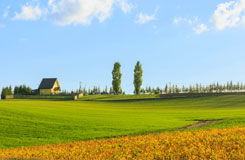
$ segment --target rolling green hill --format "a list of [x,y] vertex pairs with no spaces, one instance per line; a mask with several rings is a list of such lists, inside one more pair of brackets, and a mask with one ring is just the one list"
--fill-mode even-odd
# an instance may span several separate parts
[[183,98],[161,99],[154,95],[148,96],[90,96],[84,97],[77,101],[41,100],[0,100],[0,148],[11,148],[23,146],[29,146],[65,142],[84,140],[134,134],[142,134],[150,132],[154,132],[173,131],[177,128],[196,123],[196,119],[214,120],[215,119],[224,119],[224,121],[203,128],[220,128],[236,126],[245,126],[245,95],[216,96],[208,97]]

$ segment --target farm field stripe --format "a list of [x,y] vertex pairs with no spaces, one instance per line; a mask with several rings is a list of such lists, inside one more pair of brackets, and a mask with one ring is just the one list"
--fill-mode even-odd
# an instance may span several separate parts
[[3,159],[245,159],[245,127],[235,127],[237,128],[216,129],[170,133],[156,134],[151,134],[143,136],[131,136],[100,140],[92,140],[88,141],[74,142],[63,144],[50,145],[30,147],[25,147],[13,149],[0,150],[0,157]]

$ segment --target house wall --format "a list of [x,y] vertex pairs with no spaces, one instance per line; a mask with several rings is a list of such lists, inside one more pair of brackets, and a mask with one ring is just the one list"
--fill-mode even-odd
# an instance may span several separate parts
[[84,96],[83,93],[81,93],[77,95],[79,99],[80,98]]
[[52,89],[40,89],[40,95],[48,95],[52,93],[51,90]]
[[60,93],[59,89],[58,91],[53,90],[55,89],[53,88],[60,87],[58,81],[56,81],[52,89],[51,90],[52,94],[59,94]]
[[4,99],[14,99],[14,95],[6,95],[6,98]]

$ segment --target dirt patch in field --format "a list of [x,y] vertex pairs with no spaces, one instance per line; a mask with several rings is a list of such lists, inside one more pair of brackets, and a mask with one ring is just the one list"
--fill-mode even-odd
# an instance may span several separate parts
[[177,129],[180,130],[189,129],[198,128],[210,125],[224,121],[223,119],[218,119],[220,120],[194,120],[192,121],[197,121],[197,123],[190,125],[179,128]]

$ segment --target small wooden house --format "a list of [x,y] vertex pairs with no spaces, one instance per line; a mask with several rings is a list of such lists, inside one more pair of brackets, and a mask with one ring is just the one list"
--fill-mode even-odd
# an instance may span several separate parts
[[61,91],[59,83],[57,78],[43,78],[41,82],[38,89],[39,89],[40,96],[41,95],[46,95],[55,94],[59,94]]

